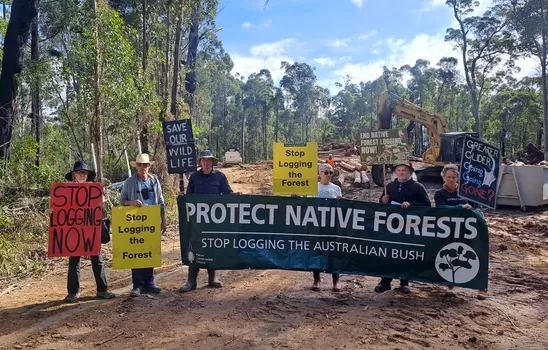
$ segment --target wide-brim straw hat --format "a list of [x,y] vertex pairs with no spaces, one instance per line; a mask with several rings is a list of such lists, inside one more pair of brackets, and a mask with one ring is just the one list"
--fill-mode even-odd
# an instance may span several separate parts
[[130,162],[131,166],[136,167],[138,163],[139,164],[147,164],[154,165],[155,163],[155,161],[151,161],[148,154],[146,153],[142,153],[137,156],[135,161],[132,161]]

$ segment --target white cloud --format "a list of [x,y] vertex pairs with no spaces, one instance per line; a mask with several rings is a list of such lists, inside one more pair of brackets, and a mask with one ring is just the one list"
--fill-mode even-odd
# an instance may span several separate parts
[[252,25],[251,23],[246,21],[247,22],[242,23],[242,28],[247,29],[251,27]]
[[283,76],[284,72],[280,67],[283,60],[293,64],[295,60],[287,54],[288,52],[300,44],[295,39],[289,38],[269,43],[265,43],[251,47],[247,56],[236,52],[231,52],[230,55],[234,64],[232,75],[238,73],[246,79],[251,73],[257,73],[262,69],[267,69],[271,72],[274,82],[278,83]]
[[328,40],[327,46],[334,48],[337,48],[348,47],[348,45],[351,41],[351,39],[350,38],[346,38],[342,39]]
[[290,38],[286,38],[275,42],[256,45],[251,47],[250,52],[253,56],[267,56],[280,55],[287,51],[288,48],[296,43],[295,39]]
[[359,8],[361,8],[365,2],[365,0],[350,0],[351,3],[355,5]]
[[319,58],[314,58],[312,61],[322,66],[325,66],[329,67],[334,66],[335,63],[331,58],[327,57],[317,57]]
[[515,64],[521,69],[519,73],[515,74],[514,75],[518,80],[526,76],[540,76],[541,72],[541,67],[538,58],[526,57],[528,58],[521,58],[516,60]]
[[[451,43],[444,42],[444,35],[438,35],[432,36],[425,34],[420,34],[408,42],[401,39],[388,38],[376,43],[377,47],[388,50],[388,52],[381,58],[359,63],[349,63],[334,72],[335,77],[340,80],[348,75],[352,78],[354,82],[367,81],[377,79],[382,73],[382,67],[386,66],[390,68],[394,67],[398,68],[406,64],[413,65],[417,59],[421,58],[429,61],[433,67],[443,56],[453,56],[458,57],[458,53],[453,51]],[[380,49],[376,49],[375,54],[379,54]]]
[[358,40],[367,40],[378,34],[379,33],[375,30],[372,30],[368,32],[363,34],[359,35]]

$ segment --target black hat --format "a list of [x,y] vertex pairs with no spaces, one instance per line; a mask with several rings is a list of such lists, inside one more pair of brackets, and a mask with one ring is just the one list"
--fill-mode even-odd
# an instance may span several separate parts
[[394,170],[399,166],[405,166],[409,169],[411,174],[415,171],[414,169],[409,162],[401,161],[403,162],[399,162],[392,166],[392,171],[396,171]]
[[94,181],[96,176],[96,172],[90,169],[87,164],[83,161],[76,161],[74,164],[73,169],[65,175],[65,179],[69,181],[74,181],[73,176],[73,172],[83,171],[87,171],[88,173],[87,181],[89,182]]

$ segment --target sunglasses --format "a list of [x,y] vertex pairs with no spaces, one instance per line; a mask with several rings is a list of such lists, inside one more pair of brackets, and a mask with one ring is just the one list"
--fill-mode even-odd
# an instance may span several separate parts
[[153,189],[152,189],[146,188],[140,191],[137,191],[138,194],[139,192],[142,196],[144,200],[146,200],[150,199],[150,194],[155,192],[154,191]]
[[327,175],[331,175],[334,173],[329,171],[324,171],[324,174]]

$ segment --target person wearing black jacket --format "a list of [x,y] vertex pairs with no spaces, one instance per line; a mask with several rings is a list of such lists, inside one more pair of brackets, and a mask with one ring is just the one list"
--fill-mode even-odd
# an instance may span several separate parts
[[[471,210],[475,207],[465,199],[458,196],[458,188],[459,170],[457,165],[453,164],[446,164],[443,169],[441,175],[444,181],[442,188],[436,191],[434,197],[435,203],[435,207],[454,206],[460,206],[464,209]],[[483,290],[479,290],[477,296],[478,299],[482,300],[486,299],[487,291]],[[450,295],[454,295],[453,291],[453,286],[448,286]]]
[[[391,203],[400,205],[404,209],[410,206],[424,206],[431,207],[431,202],[424,186],[412,178],[414,171],[413,167],[406,163],[398,163],[393,168],[396,177],[393,182],[389,183],[386,187],[386,194],[384,191],[379,201],[380,203],[387,204]],[[380,282],[375,288],[375,292],[381,293],[391,289],[392,278],[382,278]],[[408,280],[400,280],[400,291],[407,294],[411,292],[408,284]]]
[[465,209],[469,210],[473,208],[467,200],[458,196],[458,183],[459,171],[457,165],[452,164],[445,165],[441,174],[444,181],[442,188],[436,191],[434,198],[435,203],[435,207],[448,206],[461,206]]

